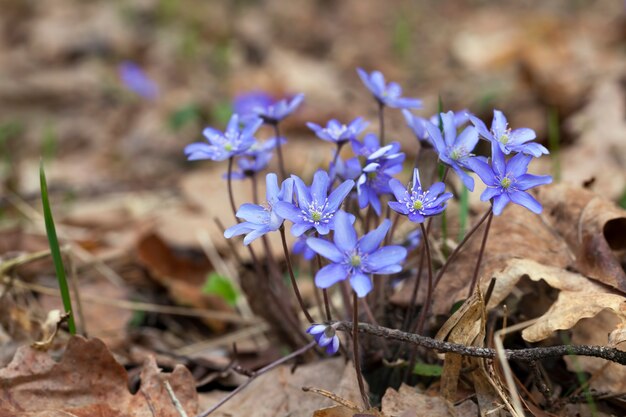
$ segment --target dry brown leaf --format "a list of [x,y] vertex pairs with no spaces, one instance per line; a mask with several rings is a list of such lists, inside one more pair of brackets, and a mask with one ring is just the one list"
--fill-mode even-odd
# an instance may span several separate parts
[[[582,370],[591,374],[590,387],[600,392],[622,393],[626,392],[626,367],[615,363],[605,361],[601,359],[581,356],[576,357],[566,356],[564,359],[570,371],[575,372]],[[610,331],[620,324],[619,318],[609,310],[605,310],[593,317],[582,319],[572,330],[571,342],[575,344],[596,345],[605,345],[607,336]],[[621,349],[625,350],[626,346],[622,346]]]
[[173,406],[164,386],[165,381],[169,382],[182,405],[189,414],[195,414],[197,410],[197,395],[195,389],[195,382],[190,372],[182,366],[177,366],[171,374],[164,374],[159,371],[154,360],[150,360],[145,363],[141,373],[141,386],[139,392],[134,395],[128,391],[128,376],[123,366],[117,363],[105,345],[97,339],[87,340],[81,337],[72,337],[62,358],[58,364],[46,353],[27,347],[20,348],[10,364],[0,370],[0,381],[4,388],[0,393],[0,415],[23,416],[53,416],[60,415],[116,417],[122,415],[130,417],[148,417],[156,415],[166,417],[179,417],[178,412]]
[[[291,372],[292,365],[281,366],[259,377],[254,381],[232,401],[228,402],[214,412],[211,416],[220,417],[240,416],[273,417],[279,415],[289,415],[293,417],[309,417],[317,410],[335,405],[331,400],[312,393],[303,392],[301,387],[321,387],[335,394],[356,404],[360,404],[361,400],[355,375],[354,368],[350,363],[346,364],[343,358],[335,358],[327,360],[318,361],[296,368],[295,373]],[[218,392],[207,394],[200,394],[200,401],[203,409],[208,409],[228,393]]]
[[[212,270],[212,266],[206,258],[194,259],[178,255],[157,235],[153,233],[147,233],[137,241],[137,253],[139,260],[150,272],[150,276],[166,288],[173,299],[180,305],[187,305],[204,309],[222,311],[233,311],[226,301],[217,296],[202,293],[202,287],[206,281],[207,274]],[[226,326],[224,322],[209,319],[205,319],[206,323],[216,331],[223,331]]]
[[568,245],[575,257],[575,261],[571,266],[583,274],[626,293],[626,273],[623,269],[620,261],[617,257],[615,251],[626,248],[626,210],[618,207],[612,202],[590,191],[564,184],[559,184],[538,189],[538,198],[546,208],[542,217],[546,219],[551,228],[557,232]]
[[[381,406],[383,414],[390,416],[412,415],[406,413],[411,411],[413,416],[425,415],[435,417],[455,417],[454,406],[444,398],[437,396],[431,396],[424,393],[420,392],[415,388],[402,384],[397,392],[392,388],[388,388],[383,397]],[[477,411],[475,405],[473,411]]]
[[[496,281],[489,304],[491,308],[497,306],[513,289],[523,276],[527,276],[534,281],[543,280],[552,287],[560,290],[557,301],[532,325],[522,331],[523,339],[534,342],[547,338],[557,330],[571,329],[580,319],[594,316],[606,309],[611,311],[622,323],[626,323],[626,297],[614,292],[578,273],[570,272],[558,267],[546,266],[530,260],[511,259],[503,270],[494,274]],[[607,344],[606,338],[601,344]]]

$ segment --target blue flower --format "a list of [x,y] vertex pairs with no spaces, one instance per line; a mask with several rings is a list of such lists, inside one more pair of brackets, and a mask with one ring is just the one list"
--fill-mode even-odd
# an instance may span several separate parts
[[505,155],[509,155],[512,152],[517,152],[538,157],[549,152],[543,145],[531,141],[535,139],[536,135],[535,131],[529,128],[520,128],[512,130],[508,127],[508,123],[506,118],[500,110],[495,110],[490,132],[482,121],[474,116],[470,116],[470,119],[478,131],[481,136],[490,141],[497,144]]
[[247,203],[243,204],[236,213],[237,217],[246,220],[225,230],[224,235],[226,238],[246,234],[243,243],[247,246],[253,241],[269,232],[278,230],[283,223],[284,219],[276,212],[275,207],[279,202],[291,203],[293,196],[293,179],[286,179],[281,185],[279,190],[277,176],[273,172],[266,175],[266,193],[267,203],[263,206]]
[[541,204],[525,191],[531,188],[552,182],[552,177],[547,175],[541,176],[527,174],[528,166],[533,156],[518,153],[506,162],[505,156],[497,143],[492,142],[492,155],[491,166],[479,158],[471,158],[468,163],[470,167],[481,179],[488,186],[481,196],[481,201],[493,200],[493,211],[494,215],[500,215],[507,204],[512,202],[522,206],[537,214],[543,210]]
[[[237,158],[236,162],[238,169],[236,169],[231,172],[231,179],[240,180],[252,177],[257,174],[257,173],[266,169],[272,157],[272,153],[268,152],[258,152],[253,156],[249,156],[245,154]],[[222,177],[226,179],[229,173],[225,173]]]
[[354,139],[368,126],[369,122],[365,121],[359,116],[347,125],[341,123],[335,119],[330,120],[325,128],[308,121],[307,126],[312,130],[313,130],[320,139],[338,144],[343,144],[350,140]]
[[[418,140],[425,141],[434,146],[426,129],[426,123],[429,122],[437,126],[439,125],[439,115],[433,115],[428,119],[413,115],[409,110],[404,109],[402,112],[407,124]],[[471,114],[465,109],[460,111],[454,112],[454,124],[457,129],[469,121],[469,117]]]
[[474,188],[474,180],[463,170],[467,167],[466,163],[469,158],[479,139],[478,134],[475,128],[470,126],[466,128],[457,137],[457,128],[455,124],[455,117],[453,111],[445,113],[441,113],[441,117],[443,124],[443,137],[438,126],[430,122],[426,122],[426,129],[438,153],[440,160],[452,168],[459,176],[462,180],[465,186],[472,192]]
[[317,343],[321,347],[325,347],[327,355],[333,355],[339,350],[340,342],[334,327],[330,325],[318,324],[313,324],[307,329],[307,333],[313,335]]
[[331,261],[332,262],[319,270],[315,277],[315,284],[320,288],[328,288],[338,282],[349,278],[351,286],[359,297],[364,297],[372,290],[371,274],[392,274],[400,272],[402,268],[401,264],[406,257],[407,251],[403,246],[391,246],[379,247],[391,225],[391,220],[385,219],[378,228],[367,234],[359,239],[347,213],[339,212],[336,216],[333,244],[327,240],[314,237],[307,239],[307,245],[317,253]]
[[275,207],[279,215],[293,222],[291,233],[297,237],[314,227],[319,234],[325,235],[335,228],[335,220],[340,206],[345,198],[350,192],[354,186],[354,181],[346,180],[328,195],[330,181],[327,172],[319,170],[315,173],[311,188],[307,187],[299,177],[292,175],[296,190],[298,207],[290,203],[280,203]]
[[329,177],[334,181],[335,177],[341,180],[345,180],[349,179],[354,180],[361,174],[362,170],[361,163],[357,157],[350,158],[344,161],[343,159],[339,157],[334,164],[331,163],[329,171]]
[[402,93],[402,90],[399,84],[392,82],[386,84],[385,79],[382,73],[378,71],[374,71],[370,74],[360,68],[356,69],[363,83],[373,95],[376,100],[382,105],[394,108],[422,108],[422,101],[418,99],[401,97]]
[[388,203],[393,210],[404,215],[407,215],[410,221],[416,223],[423,223],[426,217],[437,215],[444,211],[446,207],[446,201],[453,197],[452,193],[444,193],[445,189],[445,184],[441,182],[434,183],[429,190],[423,190],[420,181],[418,168],[415,168],[413,174],[413,180],[411,185],[406,189],[398,179],[390,179],[389,185],[393,192],[397,201],[393,201]]
[[125,86],[131,91],[146,99],[155,99],[158,95],[158,88],[155,82],[149,78],[141,68],[136,64],[129,61],[125,61],[119,65],[118,69],[120,77]]
[[245,120],[258,117],[257,109],[263,109],[273,104],[275,100],[271,95],[263,91],[251,91],[249,92],[242,93],[236,96],[233,102],[233,111],[241,116],[241,120]]
[[310,249],[306,243],[309,236],[304,234],[297,238],[293,246],[292,250],[294,254],[301,254],[305,260],[312,260],[315,256],[315,252]]
[[189,160],[199,160],[208,159],[216,161],[221,161],[243,153],[251,147],[255,142],[254,134],[261,125],[263,120],[257,118],[250,120],[241,127],[239,121],[239,116],[235,113],[231,117],[226,129],[224,132],[208,127],[204,129],[203,134],[209,143],[193,143],[186,146],[184,151]]
[[357,155],[366,157],[365,165],[356,183],[359,206],[361,209],[371,205],[375,212],[380,216],[381,210],[380,195],[392,193],[389,187],[389,180],[396,174],[402,170],[402,163],[405,158],[405,154],[400,151],[400,144],[397,142],[393,142],[385,146],[381,147],[377,136],[373,134],[367,134],[363,139],[362,143],[356,140],[351,141],[353,150]]
[[420,228],[418,228],[408,233],[405,238],[405,245],[407,248],[407,250],[412,250],[418,247],[420,244],[422,240],[422,236]]

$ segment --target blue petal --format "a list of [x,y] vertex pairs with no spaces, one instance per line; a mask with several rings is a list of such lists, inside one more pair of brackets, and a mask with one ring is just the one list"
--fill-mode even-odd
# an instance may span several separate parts
[[329,178],[327,172],[322,170],[318,170],[314,175],[313,181],[311,187],[311,197],[312,201],[317,201],[319,205],[324,202],[328,194],[328,190]]
[[416,223],[423,223],[425,219],[424,215],[418,212],[411,212],[413,213],[409,213],[408,217],[411,222]]
[[[281,185],[280,191],[277,197],[282,201],[292,204],[293,202],[293,196],[294,180],[291,178],[286,178]],[[267,200],[270,201],[272,200]]]
[[313,227],[313,224],[307,222],[303,222],[301,223],[297,223],[293,224],[291,228],[291,232],[294,237],[298,237]]
[[228,132],[238,132],[239,130],[239,118],[238,114],[234,113],[235,114],[232,114],[229,120],[226,130]]
[[339,349],[340,342],[339,337],[335,335],[332,339],[332,343],[327,346],[326,353],[329,355],[334,355]]
[[498,110],[494,110],[494,115],[491,128],[495,138],[498,141],[505,132],[507,128],[507,120],[503,113]]
[[404,215],[407,215],[409,212],[405,204],[397,202],[391,201],[393,202],[388,202],[389,207],[395,211]]
[[499,187],[487,187],[483,192],[480,197],[481,202],[482,201],[487,201],[493,198],[498,195],[502,194],[503,192],[501,188]]
[[516,191],[509,194],[511,201],[532,211],[533,213],[540,214],[542,210],[541,204],[533,197],[525,191]]
[[395,265],[390,265],[379,269],[374,273],[382,275],[385,274],[394,274],[398,273],[402,271],[402,266],[398,264],[393,264]]
[[224,237],[228,239],[232,237],[248,233],[256,228],[253,224],[246,222],[242,222],[230,227],[224,231]]
[[243,203],[240,207],[236,213],[237,217],[241,218],[247,221],[252,223],[261,224],[265,222],[268,218],[269,212],[262,207],[258,205],[247,203]]
[[335,189],[328,197],[327,210],[332,212],[336,211],[350,192],[354,186],[354,180],[346,180]]
[[273,202],[278,199],[278,195],[280,191],[278,184],[278,179],[276,173],[268,173],[266,176],[266,200],[269,202]]
[[468,115],[470,120],[477,130],[480,135],[481,136],[486,139],[491,141],[495,140],[493,136],[489,130],[487,128],[484,122],[476,117],[472,115]]
[[440,156],[446,152],[446,145],[443,139],[439,128],[433,124],[429,122],[425,122],[425,127],[428,133],[431,140],[437,151]]
[[248,245],[258,238],[262,236],[271,231],[269,227],[265,226],[263,226],[252,231],[246,235],[243,241],[244,245]]
[[499,195],[498,195],[493,198],[493,211],[494,215],[499,216],[502,212],[505,206],[511,201],[508,194],[504,193]]
[[360,273],[354,273],[350,278],[350,283],[357,296],[361,298],[367,295],[372,289],[373,285],[370,277],[364,274]]
[[510,178],[516,178],[526,173],[530,162],[532,158],[531,156],[522,154],[517,154],[508,161],[506,168],[506,175]]
[[498,185],[498,182],[491,167],[487,163],[476,157],[472,157],[465,162],[466,166],[478,175],[485,184],[489,186],[494,186]]
[[337,248],[337,247],[330,242],[324,239],[317,238],[311,237],[306,240],[307,245],[315,252],[328,259],[336,263],[344,261],[344,256]]
[[445,184],[442,182],[437,182],[430,187],[429,191],[429,195],[437,196],[443,192],[444,192],[445,188]]
[[535,139],[536,135],[535,131],[529,128],[517,128],[519,129],[512,130],[509,136],[509,144],[516,145],[524,143]]
[[348,271],[345,266],[338,264],[333,263],[325,266],[318,271],[315,277],[315,285],[318,287],[323,289],[328,288],[338,282],[345,279],[348,275]]
[[453,164],[452,167],[457,174],[461,179],[466,187],[467,187],[469,191],[473,191],[474,187],[474,179],[465,172],[458,164]]
[[322,333],[326,330],[327,326],[325,325],[320,324],[316,324],[309,327],[306,332],[310,334],[316,335],[317,334]]
[[443,130],[446,147],[451,147],[455,144],[456,134],[457,130],[454,121],[454,112],[450,111],[446,113],[441,113],[441,116],[443,124]]
[[391,226],[391,222],[389,219],[385,219],[376,229],[370,232],[361,238],[358,245],[362,253],[371,253],[375,251],[382,242]]
[[372,253],[366,258],[365,262],[370,272],[375,272],[380,269],[392,265],[400,264],[406,258],[407,252],[406,248],[399,246],[386,246],[379,249]]
[[478,133],[474,127],[470,126],[465,128],[462,132],[457,138],[456,142],[457,146],[462,146],[470,154],[474,149],[479,140]]
[[292,179],[294,180],[294,185],[296,189],[296,193],[297,197],[298,205],[301,209],[308,209],[311,202],[311,197],[310,193],[308,189],[302,180],[296,175],[292,175]]
[[529,174],[525,174],[518,177],[515,185],[517,189],[524,191],[537,186],[552,183],[552,177],[548,175],[544,175],[540,176]]
[[517,146],[516,145],[513,149],[516,151],[531,155],[534,157],[539,157],[544,154],[549,154],[549,151],[544,146],[540,144],[535,142],[527,143]]
[[400,201],[401,200],[407,196],[407,191],[403,184],[397,179],[394,178],[389,181],[389,186],[396,199],[396,200]]
[[314,226],[317,231],[320,235],[327,235],[330,231],[331,229],[330,224],[327,224],[321,223],[319,224]]
[[294,223],[298,223],[302,221],[301,214],[302,216],[301,210],[296,207],[292,204],[285,202],[279,201],[274,205],[273,210],[275,212],[281,217],[290,221]]
[[492,161],[493,171],[500,175],[500,176],[504,176],[506,171],[505,155],[500,148],[500,142],[491,142],[492,157]]
[[343,252],[350,252],[356,247],[357,239],[356,232],[350,221],[348,214],[340,210],[336,215],[335,223],[334,240],[336,247]]

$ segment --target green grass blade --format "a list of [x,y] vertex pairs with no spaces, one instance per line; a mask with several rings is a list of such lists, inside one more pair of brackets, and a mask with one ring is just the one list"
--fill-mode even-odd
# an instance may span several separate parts
[[553,108],[549,110],[548,117],[548,143],[553,165],[553,174],[555,182],[560,182],[561,177],[560,154],[560,129],[559,118],[557,110]]
[[69,313],[68,324],[70,334],[76,334],[76,329],[70,295],[62,257],[50,206],[48,196],[47,184],[43,164],[43,160],[40,164],[40,184],[46,231],[60,289],[63,305],[66,312]]

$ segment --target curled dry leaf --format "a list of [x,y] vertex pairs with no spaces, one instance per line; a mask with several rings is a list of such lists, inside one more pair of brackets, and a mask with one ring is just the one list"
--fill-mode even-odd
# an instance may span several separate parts
[[[592,317],[604,310],[610,310],[622,323],[626,323],[626,297],[599,284],[578,273],[567,271],[561,268],[542,265],[531,260],[511,259],[504,270],[495,274],[496,281],[489,306],[494,307],[500,303],[513,289],[517,283],[524,275],[535,281],[543,280],[552,287],[560,290],[557,300],[535,323],[522,332],[523,339],[534,342],[545,339],[557,330],[571,329],[580,319]],[[607,344],[606,338],[601,344]]]
[[156,415],[166,417],[180,417],[173,405],[164,386],[164,381],[168,381],[186,412],[192,415],[197,412],[197,397],[194,380],[190,372],[184,366],[177,366],[171,374],[160,373],[154,359],[146,361],[141,373],[141,386],[138,393],[132,395],[128,390],[128,376],[123,366],[117,362],[104,344],[97,339],[87,340],[81,337],[72,337],[62,358],[58,364],[46,353],[27,347],[20,348],[10,364],[0,370],[0,379],[3,389],[0,393],[0,415],[50,417],[73,415],[79,417],[97,416],[108,417],[116,417],[122,415],[130,417],[148,417]]
[[432,417],[476,416],[478,411],[476,406],[473,402],[469,401],[469,405],[464,402],[460,407],[455,407],[443,398],[438,396],[431,396],[403,383],[397,391],[392,388],[388,388],[383,397],[382,402],[382,411],[384,415],[393,416],[411,416],[427,415]]
[[557,232],[567,244],[575,257],[572,267],[587,276],[626,293],[626,274],[616,254],[618,250],[626,249],[626,210],[618,207],[612,202],[590,191],[583,189],[562,184],[538,189],[538,198],[545,207],[543,216],[551,228]]

